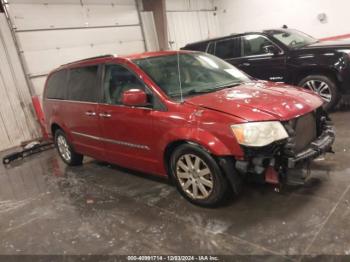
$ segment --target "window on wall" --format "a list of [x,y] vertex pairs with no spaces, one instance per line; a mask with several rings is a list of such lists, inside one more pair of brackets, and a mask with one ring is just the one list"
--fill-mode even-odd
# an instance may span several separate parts
[[121,104],[122,94],[126,91],[132,89],[139,89],[143,90],[147,92],[143,83],[130,71],[126,68],[120,65],[106,65],[104,84],[104,102],[108,104]]
[[244,45],[243,51],[243,55],[246,56],[250,56],[266,54],[266,51],[265,53],[264,48],[265,46],[274,45],[270,40],[263,36],[259,35],[247,35],[243,37],[243,47]]
[[241,55],[241,38],[239,37],[234,37],[236,38],[227,39],[220,41],[216,42],[215,55],[223,59],[227,59],[240,57]]
[[98,73],[98,65],[94,66],[90,66],[78,68],[70,69],[69,76],[68,86],[69,92],[69,99],[74,101],[97,102],[99,96]]
[[67,70],[62,70],[54,73],[49,77],[47,83],[47,87],[45,95],[46,98],[53,99],[66,99],[67,97]]

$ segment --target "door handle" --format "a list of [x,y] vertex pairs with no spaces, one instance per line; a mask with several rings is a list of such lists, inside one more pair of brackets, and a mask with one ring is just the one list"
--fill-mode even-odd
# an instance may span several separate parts
[[84,113],[86,114],[84,115],[91,116],[95,116],[96,114],[96,112],[88,111]]
[[100,113],[99,115],[100,117],[109,118],[111,117],[111,114],[107,113]]
[[243,63],[239,65],[242,67],[246,67],[250,66],[250,63],[246,62]]

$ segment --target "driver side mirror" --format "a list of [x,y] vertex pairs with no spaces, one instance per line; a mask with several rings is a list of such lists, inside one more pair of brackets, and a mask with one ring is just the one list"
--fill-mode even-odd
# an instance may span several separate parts
[[278,47],[277,49],[274,45],[267,45],[263,47],[263,49],[264,53],[269,54],[273,54],[275,55],[279,53]]
[[122,93],[122,97],[121,100],[123,105],[139,107],[148,106],[149,104],[147,101],[147,95],[144,90],[138,89],[131,89]]

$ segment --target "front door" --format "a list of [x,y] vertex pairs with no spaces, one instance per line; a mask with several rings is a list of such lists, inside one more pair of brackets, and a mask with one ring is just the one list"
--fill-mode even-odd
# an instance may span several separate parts
[[[286,65],[285,56],[282,50],[272,42],[266,37],[262,35],[256,34],[250,34],[242,37],[242,57],[237,61],[238,63],[237,65],[240,69],[253,77],[260,79],[274,81],[278,82],[282,82],[286,81]],[[267,53],[265,47],[274,46],[276,50],[281,51],[277,53]]]
[[152,95],[143,82],[131,71],[123,65],[115,64],[105,65],[105,75],[103,85],[104,96],[103,101],[100,105],[99,115],[102,125],[102,139],[104,143],[106,159],[107,161],[118,164],[125,167],[141,170],[147,170],[150,172],[155,172],[155,149],[153,133],[153,110],[152,106],[148,107],[134,107],[126,106],[121,103],[121,97],[123,92],[132,89],[139,89],[144,90],[149,96],[150,101]]

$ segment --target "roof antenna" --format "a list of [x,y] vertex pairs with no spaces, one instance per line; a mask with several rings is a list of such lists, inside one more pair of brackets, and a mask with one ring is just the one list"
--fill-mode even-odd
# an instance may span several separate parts
[[288,26],[284,24],[282,27],[284,29],[288,29]]
[[179,51],[177,51],[177,61],[178,77],[179,81],[180,95],[181,102],[183,102],[182,86],[181,81],[180,63],[180,58]]

